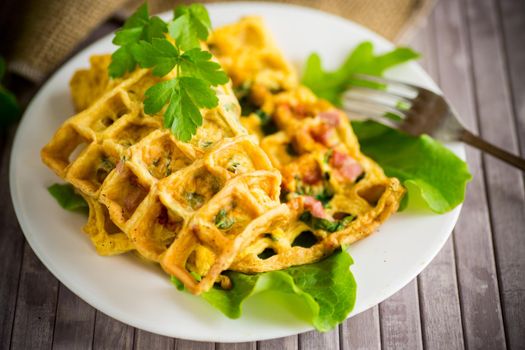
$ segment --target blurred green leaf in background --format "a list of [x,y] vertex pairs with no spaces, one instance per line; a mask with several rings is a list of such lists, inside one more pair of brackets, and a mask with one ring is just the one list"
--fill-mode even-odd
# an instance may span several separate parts
[[20,107],[14,94],[5,88],[1,83],[6,71],[6,64],[4,59],[0,55],[0,129],[6,127],[10,124],[18,119],[20,115],[21,111]]

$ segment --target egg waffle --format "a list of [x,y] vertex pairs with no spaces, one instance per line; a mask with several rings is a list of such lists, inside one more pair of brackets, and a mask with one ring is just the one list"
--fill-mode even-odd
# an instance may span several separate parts
[[73,80],[72,87],[79,113],[65,121],[41,152],[43,161],[61,177],[73,185],[88,203],[90,211],[88,221],[84,228],[99,254],[112,255],[134,250],[144,258],[160,263],[164,269],[184,282],[189,291],[197,294],[208,289],[218,280],[227,283],[220,273],[229,267],[237,254],[257,237],[276,225],[288,212],[288,208],[279,202],[281,176],[239,122],[239,105],[229,85],[217,87],[218,107],[210,110],[203,110],[203,124],[189,142],[177,141],[169,130],[162,128],[161,116],[146,116],[143,110],[144,91],[159,80],[147,70],[140,69],[117,81],[95,78],[105,60],[92,60],[93,69],[79,73],[93,78],[90,86],[101,95],[95,93],[80,97],[85,86]]
[[[308,89],[300,85],[294,71],[278,50],[259,18],[248,17],[233,25],[217,29],[210,38],[210,48],[232,79],[233,86],[243,109],[241,119],[239,105],[229,85],[218,87],[219,107],[204,112],[203,124],[189,143],[177,141],[168,130],[162,129],[161,116],[146,116],[143,111],[144,90],[159,81],[146,70],[138,70],[121,79],[109,80],[106,73],[109,56],[93,57],[91,69],[77,72],[71,83],[75,106],[81,112],[65,122],[42,152],[43,161],[60,176],[72,184],[86,199],[91,210],[85,229],[100,255],[111,255],[135,249],[144,258],[157,262],[170,274],[175,276],[194,294],[202,293],[218,282],[227,289],[230,281],[220,273],[227,269],[249,273],[264,272],[317,261],[341,246],[350,244],[369,235],[397,209],[404,190],[397,179],[387,177],[379,166],[360,152],[358,142],[345,115],[327,102],[319,99]],[[84,144],[85,150],[77,151]]]
[[[282,175],[282,201],[287,203],[291,214],[281,226],[261,237],[240,253],[230,269],[248,273],[269,271],[314,262],[333,252],[337,247],[348,245],[370,234],[396,210],[405,191],[397,179],[387,177],[376,163],[362,154],[356,137],[345,114],[326,101],[319,99],[307,88],[300,85],[294,72],[275,46],[261,20],[253,17],[246,17],[237,23],[215,30],[210,41],[210,47],[232,79],[243,111],[241,121],[250,133],[258,137],[262,148]],[[243,58],[246,54],[244,48],[249,46],[251,60]],[[275,77],[268,83],[267,76]]]

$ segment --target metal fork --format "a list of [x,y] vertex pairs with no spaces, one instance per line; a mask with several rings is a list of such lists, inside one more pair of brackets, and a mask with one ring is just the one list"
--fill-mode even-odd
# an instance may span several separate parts
[[520,169],[525,171],[525,160],[502,149],[484,140],[466,129],[458,118],[456,113],[444,97],[424,88],[411,84],[381,77],[356,74],[353,87],[344,94],[343,107],[347,112],[373,119],[406,132],[411,135],[416,136],[423,134],[427,134],[441,141],[447,142],[452,141],[461,141],[490,154]]

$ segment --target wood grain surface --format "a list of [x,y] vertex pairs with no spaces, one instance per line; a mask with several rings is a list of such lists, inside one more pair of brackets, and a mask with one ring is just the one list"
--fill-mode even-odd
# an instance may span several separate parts
[[[8,179],[10,149],[15,132],[14,128],[0,131],[0,291],[0,349],[182,349],[196,350],[345,349],[525,349],[525,179],[524,174],[491,157],[467,147],[468,164],[474,177],[468,188],[467,198],[454,233],[434,260],[416,279],[381,304],[346,321],[331,332],[321,333],[313,331],[295,336],[265,341],[234,344],[196,342],[160,336],[131,327],[115,320],[94,309],[72,293],[52,276],[34,254],[24,238],[16,219],[10,199]],[[489,140],[515,153],[525,154],[525,2],[521,0],[440,0],[427,22],[409,44],[423,54],[421,64],[438,83],[467,126]],[[117,28],[116,23],[106,22],[81,47]]]

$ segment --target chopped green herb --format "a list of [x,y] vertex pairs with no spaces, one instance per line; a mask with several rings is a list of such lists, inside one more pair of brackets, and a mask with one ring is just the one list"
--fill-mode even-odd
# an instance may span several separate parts
[[272,117],[262,110],[260,109],[259,109],[254,112],[260,119],[261,121],[261,129],[265,135],[270,135],[275,133],[279,131],[277,126],[274,121]]
[[210,147],[213,143],[212,141],[201,141],[200,146],[202,148],[206,148]]
[[334,193],[329,184],[326,184],[323,188],[322,192],[316,195],[315,198],[318,200],[325,206],[329,203],[334,196]]
[[234,93],[238,100],[239,100],[249,95],[251,88],[251,83],[247,82],[245,82],[240,86],[238,86],[234,87]]
[[236,105],[233,103],[228,103],[223,106],[224,110],[228,112],[232,112],[236,110]]
[[280,195],[280,201],[281,203],[285,203],[288,202],[288,196],[290,193],[289,191],[284,188],[281,188]]
[[88,205],[84,198],[81,195],[77,194],[73,186],[69,184],[54,184],[47,188],[49,192],[56,200],[61,207],[69,211],[80,212],[87,213],[88,209]]
[[233,173],[236,173],[238,169],[241,164],[240,163],[236,161],[232,161],[229,165],[227,169],[229,171]]
[[194,278],[196,281],[200,282],[202,279],[202,277],[197,273],[193,271],[190,271],[190,273]]
[[102,156],[98,167],[96,171],[96,176],[97,180],[101,185],[103,181],[104,181],[107,176],[115,167],[115,165],[113,161],[109,158],[105,156]]
[[172,159],[171,154],[170,152],[166,161],[166,167],[165,176],[167,176],[171,175],[172,171],[171,166]]
[[253,102],[248,94],[245,95],[236,95],[238,98],[241,109],[241,116],[247,117],[253,113],[255,113],[259,108],[260,107]]
[[109,172],[115,168],[115,165],[113,161],[109,158],[105,156],[104,155],[101,159],[101,161],[100,165],[103,169],[108,171]]
[[333,149],[329,149],[325,154],[323,160],[323,161],[325,164],[329,164],[331,158],[333,154]]
[[219,229],[226,230],[230,229],[234,224],[235,223],[235,219],[228,216],[226,211],[225,209],[221,209],[218,213],[215,218],[215,224]]
[[191,208],[195,210],[203,206],[205,200],[204,196],[196,192],[185,192],[184,196],[187,202],[190,204]]
[[315,217],[310,212],[306,211],[300,215],[299,219],[305,223],[313,229],[318,230],[316,229],[324,230],[331,233],[344,229],[351,222],[356,218],[352,215],[347,216],[341,220],[331,221],[327,219]]

